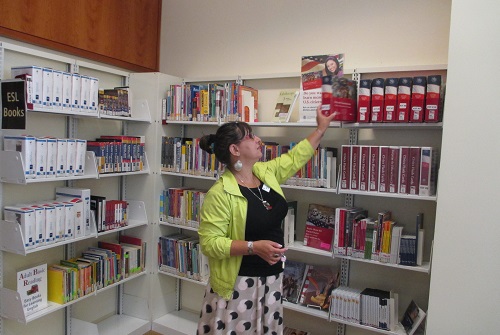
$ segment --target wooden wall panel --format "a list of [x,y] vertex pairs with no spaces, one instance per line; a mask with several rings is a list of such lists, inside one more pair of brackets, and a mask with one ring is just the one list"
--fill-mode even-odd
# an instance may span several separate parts
[[161,21],[161,0],[42,0],[0,0],[0,35],[95,60],[121,67],[134,71],[159,71],[159,48]]

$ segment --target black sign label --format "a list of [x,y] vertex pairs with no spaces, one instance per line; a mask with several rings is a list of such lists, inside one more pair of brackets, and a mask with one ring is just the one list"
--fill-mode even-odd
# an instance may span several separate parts
[[2,129],[26,129],[26,101],[25,97],[26,95],[25,82],[22,80],[8,80],[1,82],[1,97]]

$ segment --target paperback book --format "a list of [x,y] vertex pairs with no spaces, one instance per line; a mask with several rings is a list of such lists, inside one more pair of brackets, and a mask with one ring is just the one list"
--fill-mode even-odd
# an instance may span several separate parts
[[41,310],[48,306],[47,295],[47,263],[25,269],[17,272],[17,291],[19,293],[25,315],[28,315]]
[[317,204],[310,204],[309,207],[306,222],[304,238],[304,245],[314,248],[330,251],[332,247],[332,243],[335,226],[335,208]]
[[307,269],[306,276],[302,289],[299,302],[305,306],[322,310],[328,310],[331,302],[330,297],[334,289],[339,286],[339,271],[333,267],[324,265],[309,265]]
[[301,288],[305,279],[306,264],[301,262],[291,260],[287,260],[284,264],[285,264],[283,275],[283,299],[288,302],[297,304],[299,297]]
[[289,122],[292,113],[296,102],[299,95],[299,91],[295,90],[282,90],[279,94],[276,102],[274,114],[273,119],[274,122]]

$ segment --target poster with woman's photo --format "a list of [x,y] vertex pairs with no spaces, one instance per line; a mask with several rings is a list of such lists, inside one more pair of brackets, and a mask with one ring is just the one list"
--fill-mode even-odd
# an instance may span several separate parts
[[301,67],[301,82],[300,99],[299,122],[315,122],[316,118],[316,107],[321,104],[321,96],[322,92],[321,88],[322,84],[322,77],[325,76],[343,77],[344,60],[344,54],[330,54],[326,55],[302,56]]

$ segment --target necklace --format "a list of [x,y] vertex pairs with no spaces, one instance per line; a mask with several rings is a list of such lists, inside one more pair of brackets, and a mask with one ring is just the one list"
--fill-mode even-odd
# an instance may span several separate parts
[[268,211],[272,209],[272,207],[270,203],[264,199],[260,190],[260,185],[257,187],[260,197],[249,188],[242,179],[238,176],[238,178],[245,187],[257,198]]

